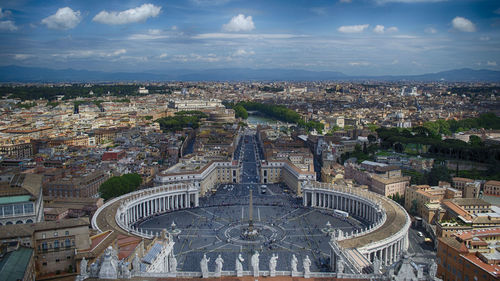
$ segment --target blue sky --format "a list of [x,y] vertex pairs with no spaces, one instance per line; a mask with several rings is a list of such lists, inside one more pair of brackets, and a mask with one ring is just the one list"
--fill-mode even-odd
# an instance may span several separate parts
[[322,1],[304,0],[254,0],[250,1],[240,0],[129,1],[125,0],[117,1],[54,1],[0,0],[0,65],[13,65],[110,71],[159,71],[177,69],[202,69],[239,67],[299,69],[339,71],[353,75],[416,74],[463,68],[500,70],[500,0],[326,0]]

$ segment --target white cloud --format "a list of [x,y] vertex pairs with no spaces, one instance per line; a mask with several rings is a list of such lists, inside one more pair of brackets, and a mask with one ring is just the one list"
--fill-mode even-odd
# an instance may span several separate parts
[[395,3],[410,3],[408,4],[417,3],[436,2],[444,2],[448,0],[375,0],[378,4],[382,4],[394,2]]
[[339,0],[340,3],[350,3],[353,1],[351,0]]
[[247,32],[252,30],[256,28],[255,27],[252,17],[253,16],[249,16],[245,17],[245,15],[241,14],[238,15],[233,17],[228,23],[223,25],[222,29],[225,31],[230,32],[241,32],[239,31]]
[[250,39],[254,40],[271,39],[287,39],[299,37],[305,37],[304,35],[284,34],[246,34],[224,33],[205,33],[203,34],[199,34],[192,37],[194,39],[230,39],[228,40],[237,39]]
[[366,62],[349,62],[349,65],[352,66],[367,66],[371,64],[367,62]]
[[494,13],[499,14],[500,14],[500,8],[498,8],[498,9],[494,11]]
[[250,56],[255,54],[255,52],[251,50],[249,51],[244,50],[246,49],[238,49],[237,51],[233,53],[233,56]]
[[480,39],[482,41],[489,41],[491,38],[488,36],[481,36]]
[[23,60],[33,57],[33,55],[27,54],[15,54],[14,57],[15,60]]
[[128,37],[129,40],[152,40],[168,38],[169,36],[163,30],[159,29],[149,29],[147,33],[141,33],[133,34]]
[[432,27],[429,27],[425,29],[424,32],[431,34],[436,34],[438,32],[437,29],[436,29]]
[[342,33],[358,33],[362,32],[370,26],[368,24],[364,24],[362,25],[358,25],[344,26],[340,26],[337,30]]
[[497,66],[497,65],[496,61],[487,61],[487,65],[490,66]]
[[386,28],[388,29],[386,31],[390,33],[393,32],[398,32],[399,31],[397,27],[393,26],[393,27]]
[[70,51],[63,53],[58,53],[52,54],[52,57],[59,58],[67,59],[70,58],[78,59],[89,58],[109,58],[118,57],[122,55],[127,53],[127,49],[116,49],[118,50],[108,52],[104,51],[86,50],[80,50]]
[[66,7],[58,9],[56,13],[42,20],[42,23],[46,25],[49,29],[58,29],[62,30],[71,29],[75,27],[80,23],[81,19],[80,11],[73,11],[70,7]]
[[383,34],[385,31],[385,27],[382,25],[376,25],[374,29],[372,30],[376,33]]
[[452,20],[452,24],[453,28],[459,31],[466,32],[472,32],[476,31],[476,28],[474,24],[469,20],[463,17],[459,17],[457,16]]
[[398,28],[394,26],[386,29],[385,28],[383,25],[376,25],[374,29],[373,28],[373,32],[380,34],[383,34],[387,32],[390,33],[399,31],[398,30]]
[[400,60],[396,59],[394,60],[393,60],[391,64],[394,65],[399,63],[399,61]]
[[5,21],[0,21],[0,30],[9,31],[16,31],[18,28],[13,21],[9,20]]
[[161,54],[160,54],[159,58],[162,59],[167,57],[169,55],[167,53],[163,53]]
[[108,12],[104,10],[98,13],[93,19],[93,21],[105,24],[113,25],[124,24],[139,22],[143,22],[149,18],[158,16],[161,11],[161,7],[150,4],[143,4],[141,6],[123,11],[117,12],[116,11]]

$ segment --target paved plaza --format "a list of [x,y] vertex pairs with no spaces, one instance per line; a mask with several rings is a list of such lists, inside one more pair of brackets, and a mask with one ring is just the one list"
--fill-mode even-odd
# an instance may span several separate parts
[[[260,268],[268,271],[268,262],[273,253],[279,254],[277,270],[290,270],[290,261],[293,253],[301,261],[307,254],[313,262],[310,270],[319,271],[328,271],[330,249],[328,235],[323,231],[329,221],[334,228],[349,231],[360,228],[360,222],[353,219],[345,221],[335,217],[330,211],[302,207],[301,200],[283,193],[283,189],[277,185],[267,185],[267,191],[265,195],[259,192],[260,184],[247,184],[245,185],[224,185],[213,195],[200,201],[200,207],[196,208],[176,211],[158,216],[141,223],[139,227],[145,230],[159,232],[165,228],[169,229],[173,221],[181,232],[174,240],[175,244],[174,251],[179,261],[179,269],[183,271],[199,271],[199,262],[205,252],[213,262],[220,253],[225,262],[225,268],[234,270],[235,260],[240,252],[245,259],[244,269],[249,271],[248,262],[255,249],[260,253]],[[250,189],[253,189],[253,208],[254,224],[260,231],[260,237],[256,240],[247,241],[241,237],[241,231],[248,226],[248,202]],[[208,267],[213,271],[216,265],[212,262]]]
[[[170,229],[173,221],[180,233],[174,237],[174,252],[178,260],[178,268],[182,271],[200,271],[200,261],[205,253],[210,260],[208,270],[215,271],[215,260],[219,254],[225,260],[223,269],[234,270],[236,259],[240,253],[245,260],[243,264],[244,270],[250,270],[249,262],[252,254],[257,250],[260,255],[260,270],[269,270],[269,260],[272,254],[278,254],[277,270],[291,270],[290,263],[293,253],[299,259],[298,271],[302,271],[302,259],[308,255],[312,262],[311,271],[329,271],[330,257],[329,235],[325,231],[327,222],[330,222],[332,228],[348,231],[362,228],[364,223],[352,218],[345,220],[335,217],[332,211],[302,207],[302,198],[297,198],[282,185],[274,184],[261,185],[259,181],[255,140],[253,135],[246,135],[238,147],[241,149],[237,155],[242,160],[242,183],[221,185],[215,193],[200,199],[200,207],[171,212],[153,217],[139,223],[138,228],[159,233],[164,229]],[[243,238],[242,233],[247,229],[249,222],[249,205],[250,189],[253,194],[253,224],[259,231],[259,235],[251,240]]]

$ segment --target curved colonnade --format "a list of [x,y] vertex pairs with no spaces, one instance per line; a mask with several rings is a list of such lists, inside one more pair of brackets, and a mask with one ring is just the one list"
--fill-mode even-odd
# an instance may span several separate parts
[[[343,252],[352,253],[352,251],[345,251],[345,249],[354,249],[372,264],[375,260],[379,260],[381,264],[388,265],[397,261],[408,248],[408,232],[411,222],[410,218],[406,211],[398,204],[388,198],[375,193],[357,188],[349,188],[332,184],[314,182],[310,182],[303,185],[303,205],[315,208],[334,209],[345,211],[352,216],[362,218],[372,224],[358,232],[343,233],[335,238]],[[348,259],[357,259],[355,255],[351,255]]]
[[126,232],[132,234],[145,238],[152,238],[156,235],[152,233],[144,232],[134,226],[136,223],[158,214],[193,207],[197,207],[199,202],[199,189],[192,184],[174,183],[137,191],[115,198],[107,202],[97,210],[92,219],[92,227],[97,230],[104,231],[104,227],[113,227],[113,222],[106,223],[107,219],[105,216],[106,210],[117,208],[114,217],[114,221],[118,227]]

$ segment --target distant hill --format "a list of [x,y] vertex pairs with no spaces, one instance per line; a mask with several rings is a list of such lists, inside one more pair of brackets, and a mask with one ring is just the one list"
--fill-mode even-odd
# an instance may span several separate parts
[[313,71],[289,69],[266,69],[232,68],[201,70],[178,70],[135,72],[107,72],[67,69],[59,70],[44,68],[14,66],[0,66],[0,82],[98,82],[143,81],[318,81],[333,80],[354,81],[359,80],[398,81],[438,81],[461,82],[483,81],[490,82],[500,82],[500,71],[464,69],[460,69],[419,75],[379,76],[349,76],[340,72],[330,71]]

